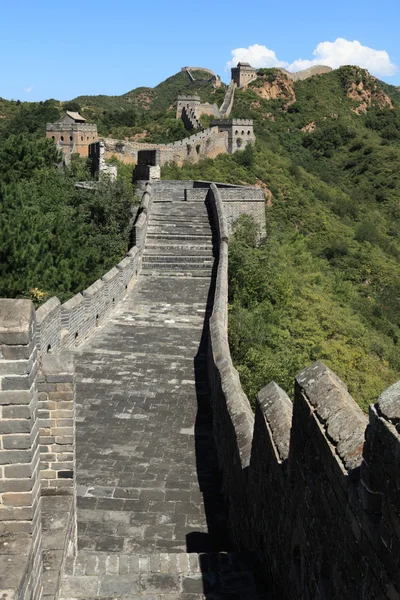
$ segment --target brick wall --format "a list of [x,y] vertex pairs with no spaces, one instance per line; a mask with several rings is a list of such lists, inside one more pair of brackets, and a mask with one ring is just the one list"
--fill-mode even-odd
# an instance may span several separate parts
[[39,407],[38,411],[40,432],[39,442],[40,446],[41,495],[73,495],[75,490],[75,371],[73,359],[70,355],[63,353],[56,355],[49,355],[42,357],[41,370],[38,377]]
[[[112,309],[133,285],[140,269],[147,227],[148,215],[153,199],[150,184],[144,186],[139,213],[133,228],[133,238],[137,241],[122,261],[87,289],[61,305],[57,298],[52,298],[35,312],[33,304],[28,300],[0,299],[0,596],[22,600],[39,600],[42,596],[43,565],[42,542],[41,496],[72,496],[72,503],[65,545],[74,551],[76,538],[75,449],[75,377],[73,360],[64,352],[67,347],[81,344],[108,315]],[[58,557],[59,569],[63,563],[62,557]]]
[[42,564],[40,479],[39,470],[39,435],[36,380],[38,365],[38,359],[35,341],[36,331],[35,314],[32,302],[25,300],[1,299],[0,304],[0,536],[8,542],[1,546],[1,565],[11,564],[13,568],[5,569],[1,575],[2,587],[17,598],[32,600],[40,599],[42,582]]
[[144,150],[160,150],[160,161],[161,167],[169,162],[176,162],[179,166],[186,162],[196,163],[204,157],[214,158],[220,154],[228,152],[228,139],[227,132],[220,132],[217,127],[212,127],[179,141],[168,144],[154,144],[134,142],[122,142],[118,140],[110,138],[103,138],[105,149],[105,158],[110,158],[115,156],[124,163],[131,164],[136,164],[138,159],[138,152]]
[[220,190],[211,185],[209,196],[220,237],[218,267],[214,305],[210,325],[208,365],[214,423],[214,435],[227,505],[231,536],[236,547],[254,553],[272,598],[278,600],[350,599],[377,600],[400,599],[400,382],[388,389],[369,410],[369,421],[349,394],[344,383],[322,363],[316,363],[299,374],[296,379],[294,404],[273,381],[259,393],[254,417],[231,360],[227,335],[228,251],[226,230],[228,226]]
[[229,235],[233,230],[233,224],[240,216],[245,214],[253,217],[259,228],[261,236],[265,236],[266,230],[265,201],[264,193],[262,189],[252,188],[230,188],[220,189],[220,193],[223,203],[228,225]]
[[144,247],[148,217],[148,212],[152,202],[152,186],[148,183],[144,188],[140,207],[133,228],[132,236],[135,244],[128,252],[126,257],[100,279],[95,282],[88,288],[61,305],[58,299],[54,297],[50,299],[37,310],[38,329],[37,334],[37,343],[40,355],[54,354],[73,346],[78,346],[83,343],[108,316],[110,312],[124,297],[136,280],[141,267],[141,257]]

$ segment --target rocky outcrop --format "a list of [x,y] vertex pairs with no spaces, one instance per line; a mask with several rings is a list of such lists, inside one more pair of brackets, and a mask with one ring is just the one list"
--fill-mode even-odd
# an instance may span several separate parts
[[359,82],[351,82],[347,90],[347,97],[356,102],[359,104],[351,110],[357,114],[365,114],[372,105],[376,105],[382,108],[387,108],[392,109],[394,108],[391,100],[387,94],[385,94],[378,84],[376,79],[370,76],[372,81],[375,85],[369,86],[362,80]]
[[307,133],[311,133],[315,131],[317,127],[317,125],[315,121],[313,121],[301,128],[301,131]]
[[284,73],[277,73],[275,79],[271,81],[269,78],[258,79],[251,87],[254,92],[264,100],[269,100],[284,99],[286,107],[294,103],[296,100],[293,83]]

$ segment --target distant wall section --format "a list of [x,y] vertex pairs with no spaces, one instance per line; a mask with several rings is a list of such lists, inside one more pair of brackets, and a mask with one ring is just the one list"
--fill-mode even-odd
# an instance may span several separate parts
[[126,141],[122,141],[110,138],[105,138],[102,140],[104,144],[104,154],[105,158],[116,157],[124,163],[129,164],[136,165],[138,161],[138,152],[142,150],[160,150],[160,165],[162,166],[170,162],[174,162],[181,166],[184,162],[189,162],[196,163],[202,158],[214,158],[220,154],[228,152],[228,134],[224,131],[219,131],[218,127],[211,127],[201,132],[179,141],[168,144],[150,144]]

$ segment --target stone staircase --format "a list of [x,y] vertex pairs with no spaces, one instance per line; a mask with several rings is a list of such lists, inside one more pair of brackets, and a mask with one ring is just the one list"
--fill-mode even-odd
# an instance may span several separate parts
[[147,234],[146,246],[143,258],[142,275],[211,277],[214,259],[213,254],[213,231],[210,224],[206,203],[202,200],[186,201],[183,196],[173,195],[166,193],[167,200],[161,199],[156,199],[153,204]]
[[145,555],[112,554],[89,552],[80,552],[78,558],[67,559],[66,572],[59,600],[68,600],[85,598],[85,600],[104,599],[133,600],[137,598],[145,598],[149,600],[171,600],[175,599],[196,600],[204,599],[213,600],[263,600],[267,597],[257,591],[251,565],[251,559],[244,554],[234,553],[164,553]]
[[[162,184],[156,188],[147,235],[142,271],[136,284],[108,321],[79,352],[77,370],[77,496],[78,553],[66,561],[58,600],[264,600],[263,584],[254,572],[252,556],[232,551],[214,443],[207,374],[208,320],[212,306],[213,234],[203,193],[180,186],[173,188]],[[42,600],[55,600],[48,595]]]

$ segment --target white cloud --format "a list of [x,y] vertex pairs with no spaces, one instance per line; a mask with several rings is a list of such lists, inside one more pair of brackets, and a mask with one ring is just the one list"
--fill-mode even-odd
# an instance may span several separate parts
[[258,68],[286,67],[288,63],[278,60],[274,51],[269,49],[265,46],[259,44],[255,44],[246,48],[238,48],[231,51],[232,59],[227,63],[227,67],[230,68],[237,65],[238,62],[249,62],[253,67]]
[[311,59],[297,59],[290,63],[277,59],[275,52],[262,45],[257,44],[244,48],[232,49],[232,59],[227,63],[227,67],[235,66],[240,61],[246,61],[256,68],[265,67],[283,67],[293,72],[305,69],[318,64],[326,65],[335,68],[345,65],[357,65],[370,71],[373,75],[382,76],[389,76],[395,74],[398,68],[391,60],[386,50],[376,50],[367,46],[363,46],[359,41],[349,41],[339,37],[333,42],[320,42],[312,53],[315,58]]
[[23,90],[27,93],[31,93],[34,89],[34,87],[32,86],[30,86],[24,89],[26,90]]

